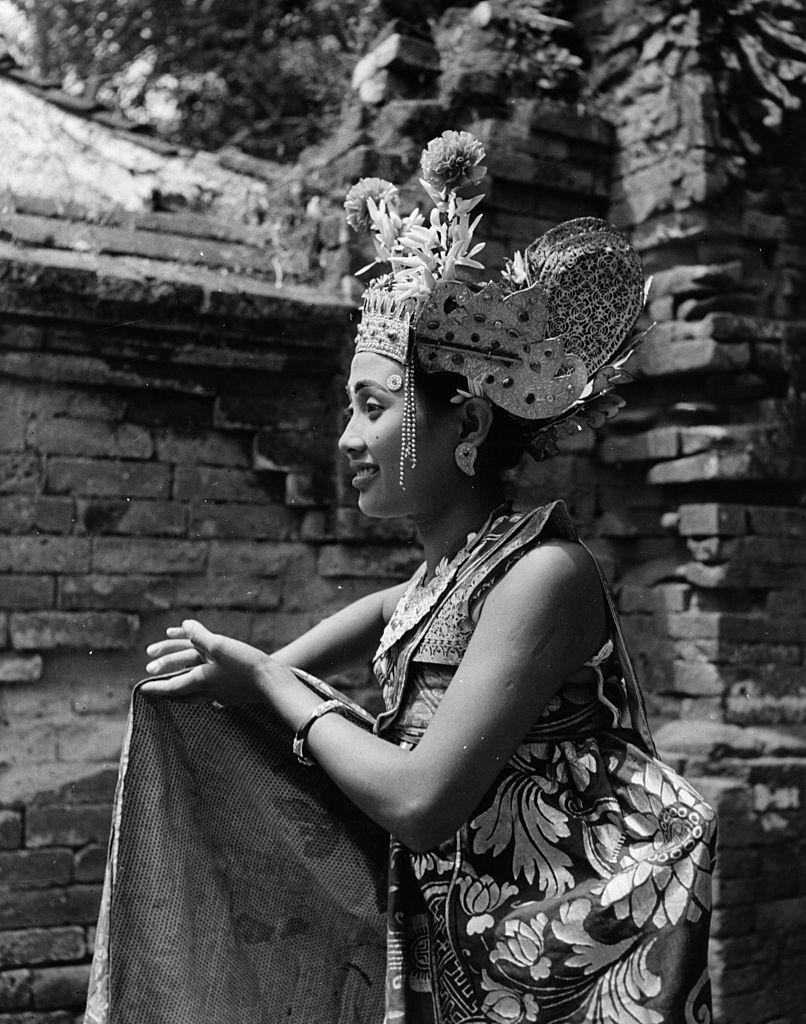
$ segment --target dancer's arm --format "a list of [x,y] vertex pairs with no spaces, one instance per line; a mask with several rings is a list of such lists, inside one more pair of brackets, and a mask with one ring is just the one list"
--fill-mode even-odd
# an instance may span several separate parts
[[[586,551],[577,545],[549,541],[525,555],[488,594],[467,652],[419,744],[410,751],[367,732],[335,714],[317,720],[310,731],[310,751],[318,763],[364,812],[414,850],[428,850],[452,834],[468,817],[556,690],[599,649],[606,634],[604,600],[598,574]],[[306,721],[320,700],[281,663],[250,646],[210,633],[196,622],[185,623],[186,634],[205,658],[205,663],[169,680],[155,680],[144,685],[143,692],[184,699],[263,700],[295,731]]]
[[360,599],[323,620],[300,637],[273,653],[272,657],[284,665],[297,667],[317,675],[324,676],[358,664],[366,664],[376,649],[383,629],[407,584],[403,583]]
[[[323,677],[350,667],[367,663],[375,651],[384,627],[407,584],[403,583],[363,597],[324,619],[300,637],[274,652],[271,656],[282,665],[293,666]],[[168,639],[153,643],[145,649],[152,659],[146,668],[152,675],[192,668],[200,664],[203,659],[183,630],[168,629]]]

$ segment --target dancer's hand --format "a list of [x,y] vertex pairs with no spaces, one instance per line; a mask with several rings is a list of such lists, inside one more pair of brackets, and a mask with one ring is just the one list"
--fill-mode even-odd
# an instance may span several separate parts
[[[185,620],[180,627],[172,627],[166,631],[169,639],[149,645],[146,650],[152,659],[145,668],[151,676],[178,672],[169,679],[150,680],[140,686],[140,692],[149,695],[189,701],[216,701],[222,704],[243,704],[259,702],[262,698],[260,683],[262,678],[273,666],[272,660],[263,652],[240,641],[212,633],[196,620]],[[277,665],[276,671],[288,671]]]

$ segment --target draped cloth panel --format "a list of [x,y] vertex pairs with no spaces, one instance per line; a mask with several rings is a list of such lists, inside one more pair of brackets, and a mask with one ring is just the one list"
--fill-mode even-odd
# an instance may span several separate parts
[[[106,879],[85,1022],[89,1024],[272,1024],[283,1021],[311,1024],[377,1024],[383,1017],[385,954],[385,897],[388,836],[351,804],[319,769],[302,767],[291,754],[291,734],[265,706],[224,707],[144,697],[135,690],[121,762]],[[308,676],[305,681],[327,699],[336,692]],[[354,719],[368,726],[372,720],[353,704]]]

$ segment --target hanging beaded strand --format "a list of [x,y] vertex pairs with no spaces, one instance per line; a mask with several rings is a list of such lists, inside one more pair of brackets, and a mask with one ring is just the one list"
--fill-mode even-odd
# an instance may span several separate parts
[[407,459],[411,470],[416,467],[416,405],[412,359],[411,356],[406,360],[404,372],[404,403],[401,433],[401,443],[399,473],[399,481],[401,489],[405,491],[405,463]]

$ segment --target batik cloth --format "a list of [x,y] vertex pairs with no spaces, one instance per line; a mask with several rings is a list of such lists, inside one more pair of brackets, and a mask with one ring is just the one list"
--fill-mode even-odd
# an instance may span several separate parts
[[[707,951],[715,825],[714,813],[692,787],[657,758],[613,603],[606,589],[611,638],[593,662],[589,683],[565,683],[547,706],[465,824],[451,838],[427,853],[414,853],[391,841],[388,931],[386,1024],[701,1024],[711,1019]],[[549,538],[576,541],[575,530],[561,502],[526,513],[499,516],[425,587],[423,566],[415,575],[387,627],[374,663],[387,708],[375,725],[379,734],[413,747],[424,732],[465,651],[485,595],[521,556]]]

